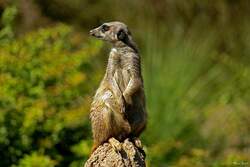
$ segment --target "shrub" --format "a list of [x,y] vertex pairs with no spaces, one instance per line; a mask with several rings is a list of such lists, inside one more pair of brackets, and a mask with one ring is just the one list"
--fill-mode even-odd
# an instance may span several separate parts
[[23,159],[20,160],[18,167],[53,167],[55,166],[55,162],[48,157],[49,156],[40,155],[35,152],[30,155],[25,155]]
[[[100,72],[96,58],[102,46],[99,42],[86,39],[81,33],[73,31],[70,26],[59,24],[51,28],[44,28],[26,35],[14,40],[10,39],[8,43],[0,43],[0,127],[0,150],[5,150],[0,152],[0,166],[8,166],[15,164],[19,161],[20,166],[36,166],[36,162],[42,165],[40,161],[47,162],[48,166],[52,166],[57,163],[60,166],[67,166],[74,161],[83,160],[86,155],[81,153],[79,157],[79,151],[71,151],[75,145],[83,146],[87,148],[82,148],[85,152],[89,150],[89,145],[81,144],[91,136],[88,121],[87,122],[90,98],[90,91],[93,92],[93,88],[99,79],[98,71]],[[23,157],[24,153],[28,155]]]

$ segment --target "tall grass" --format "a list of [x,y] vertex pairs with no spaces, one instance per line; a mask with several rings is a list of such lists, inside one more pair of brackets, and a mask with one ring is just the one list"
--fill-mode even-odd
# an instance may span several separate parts
[[[182,126],[177,125],[188,119],[185,115],[186,111],[189,116],[191,112],[187,110],[189,104],[192,99],[188,99],[195,82],[211,68],[212,64],[211,58],[216,54],[210,51],[213,40],[210,38],[197,40],[192,37],[187,37],[183,39],[176,37],[169,42],[169,41],[163,39],[167,39],[167,32],[161,31],[159,34],[147,33],[146,39],[146,44],[145,48],[148,48],[142,53],[143,57],[145,80],[145,87],[147,95],[148,108],[150,115],[150,123],[154,125],[154,128],[148,128],[151,133],[153,138],[161,136],[163,138],[169,138],[178,134]],[[163,128],[163,133],[159,134],[154,134],[156,126],[158,128]]]
[[[229,56],[225,57],[224,53],[220,53],[217,49],[219,34],[212,30],[204,33],[194,28],[189,33],[179,32],[172,34],[166,29],[153,27],[148,29],[144,36],[144,43],[142,52],[143,68],[147,101],[147,107],[149,114],[149,123],[144,138],[148,147],[148,159],[150,163],[159,166],[164,166],[175,163],[184,156],[190,154],[190,150],[198,148],[206,149],[206,140],[200,132],[206,119],[206,114],[207,108],[221,104],[225,104],[230,103],[230,98],[235,96],[232,91],[235,93],[239,90],[235,84],[241,74],[240,68],[233,72],[227,67],[228,61],[232,62]],[[209,158],[204,158],[203,165],[206,164],[205,159]],[[237,62],[232,64],[237,66]]]

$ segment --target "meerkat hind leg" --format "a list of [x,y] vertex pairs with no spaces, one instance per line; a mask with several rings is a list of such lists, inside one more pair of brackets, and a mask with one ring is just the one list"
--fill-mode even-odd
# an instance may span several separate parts
[[112,147],[117,151],[121,151],[122,150],[122,146],[120,142],[116,139],[113,137],[108,140]]

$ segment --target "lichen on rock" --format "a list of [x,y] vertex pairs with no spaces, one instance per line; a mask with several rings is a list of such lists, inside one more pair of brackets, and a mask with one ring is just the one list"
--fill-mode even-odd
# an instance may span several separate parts
[[127,139],[123,141],[125,142],[120,142],[122,147],[121,146],[121,150],[117,150],[109,143],[105,143],[97,148],[91,155],[90,157],[85,164],[84,167],[145,167],[145,154],[143,150],[139,148],[138,148],[128,139]]

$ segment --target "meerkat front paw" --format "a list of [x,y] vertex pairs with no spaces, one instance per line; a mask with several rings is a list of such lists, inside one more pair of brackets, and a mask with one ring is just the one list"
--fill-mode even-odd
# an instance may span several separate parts
[[132,99],[131,96],[127,95],[128,94],[123,94],[123,96],[125,100],[126,104],[131,105],[132,105],[133,101],[132,103]]
[[125,106],[125,102],[126,102],[124,97],[122,95],[121,98],[119,100],[121,108],[120,107],[120,111],[123,115],[124,114],[126,110]]
[[114,138],[113,137],[108,140],[112,147],[117,151],[121,151],[122,150],[122,146],[120,142]]

